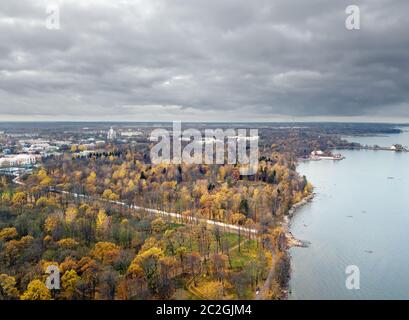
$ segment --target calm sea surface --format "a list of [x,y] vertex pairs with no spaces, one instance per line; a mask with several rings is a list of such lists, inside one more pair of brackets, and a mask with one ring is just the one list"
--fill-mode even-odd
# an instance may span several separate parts
[[[389,151],[341,151],[347,158],[338,162],[326,160],[300,163],[298,171],[309,179],[315,187],[316,197],[311,203],[299,210],[292,221],[291,230],[295,237],[312,243],[308,248],[291,248],[292,270],[290,285],[291,294],[288,299],[409,299],[409,153],[397,153]],[[348,140],[370,145],[391,146],[394,142],[409,146],[409,131],[398,135],[375,137],[355,137]],[[348,265],[358,266],[360,271],[360,290],[347,290],[345,283],[347,277],[345,270]]]

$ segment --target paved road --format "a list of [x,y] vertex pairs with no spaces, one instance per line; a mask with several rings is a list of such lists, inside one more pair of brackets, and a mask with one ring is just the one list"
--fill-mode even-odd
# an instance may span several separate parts
[[[181,221],[186,220],[191,223],[199,223],[204,222],[209,225],[213,226],[217,226],[222,228],[227,229],[233,232],[239,232],[250,233],[254,235],[258,234],[258,230],[250,228],[240,227],[236,225],[224,223],[217,221],[213,220],[181,215],[181,214],[154,209],[133,205],[127,205],[126,203],[118,201],[106,200],[104,198],[104,201],[121,206],[139,211],[143,211],[151,213],[157,215],[165,216],[169,216],[180,220]],[[50,187],[49,190],[56,193],[71,195],[76,198],[91,198],[88,196],[83,194],[79,194],[57,189],[54,187]],[[19,175],[12,181],[19,185],[26,185],[19,180]]]
[[[181,215],[181,214],[154,209],[133,205],[128,205],[124,202],[108,200],[104,200],[104,201],[121,206],[139,211],[143,211],[151,213],[157,215],[173,217],[173,218],[192,223],[199,223],[203,222],[209,225],[213,226],[217,226],[228,230],[233,232],[237,232],[240,230],[241,233],[250,233],[254,235],[258,234],[258,230],[250,228],[240,227],[236,225],[224,223],[217,221],[213,220]],[[74,193],[66,191],[61,190],[51,187],[50,191],[58,193],[70,195],[76,198],[89,198],[87,195]]]
[[259,293],[256,297],[255,300],[267,300],[268,298],[268,293],[271,287],[272,281],[274,280],[275,276],[275,256],[273,252],[272,259],[272,265],[270,269],[267,277]]

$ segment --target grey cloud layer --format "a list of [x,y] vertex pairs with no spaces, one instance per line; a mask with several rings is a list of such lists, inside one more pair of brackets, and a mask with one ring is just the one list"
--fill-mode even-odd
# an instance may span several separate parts
[[379,116],[409,117],[409,62],[408,57],[409,3],[405,0],[357,0],[353,3],[360,6],[362,18],[361,30],[352,32],[345,29],[345,9],[350,1],[302,0],[194,0],[76,1],[72,0],[60,1],[61,30],[55,31],[45,29],[47,0],[2,0],[0,12],[0,117],[7,118],[28,116],[62,119],[181,120],[267,120],[279,116]]

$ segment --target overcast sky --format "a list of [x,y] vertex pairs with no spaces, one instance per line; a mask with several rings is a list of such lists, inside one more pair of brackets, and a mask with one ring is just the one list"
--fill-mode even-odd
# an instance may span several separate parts
[[[60,1],[30,0],[0,0],[0,121],[17,120],[116,120],[155,121],[159,120],[262,121],[291,120],[342,120],[409,121],[409,1],[405,0],[175,0],[71,0]],[[361,12],[361,30],[348,31],[345,27],[346,7],[352,4],[359,5]],[[46,29],[46,6],[52,2],[60,5],[60,30]]]

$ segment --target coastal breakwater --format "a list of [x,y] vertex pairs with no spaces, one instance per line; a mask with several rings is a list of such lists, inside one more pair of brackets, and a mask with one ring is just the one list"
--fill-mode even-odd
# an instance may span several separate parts
[[399,149],[394,149],[390,147],[371,146],[353,146],[349,147],[339,147],[336,149],[341,150],[365,150],[382,151],[401,152],[409,152],[409,149],[405,148]]

